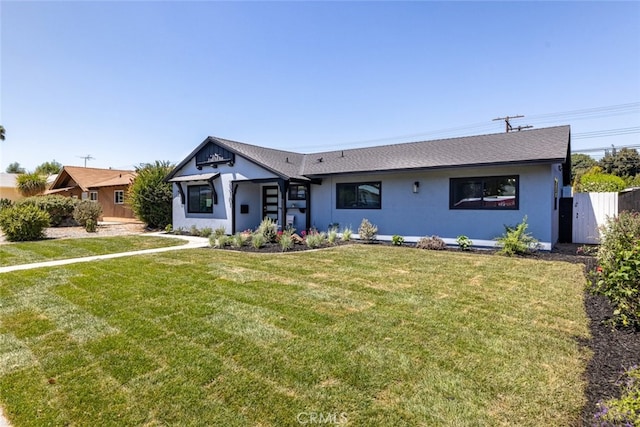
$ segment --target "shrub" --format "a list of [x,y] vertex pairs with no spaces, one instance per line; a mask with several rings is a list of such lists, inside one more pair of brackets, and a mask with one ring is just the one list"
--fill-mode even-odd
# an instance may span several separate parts
[[391,241],[392,245],[397,246],[402,246],[404,243],[404,237],[403,237],[399,235],[393,235]]
[[258,231],[257,231],[251,235],[251,244],[255,249],[259,249],[263,247],[266,243],[266,239],[262,233]]
[[332,245],[335,245],[336,242],[338,237],[338,229],[335,227],[331,227],[327,233],[327,242]]
[[460,250],[464,251],[468,250],[472,247],[473,243],[471,239],[464,235],[461,235],[456,238],[456,241],[458,245]]
[[3,209],[0,213],[0,228],[3,232],[9,241],[24,241],[37,240],[43,238],[45,229],[50,223],[48,214],[35,206],[31,205],[20,205]]
[[598,268],[592,289],[594,293],[606,296],[614,307],[614,321],[624,326],[634,326],[640,329],[640,213],[623,211],[617,218],[609,218],[602,230],[601,245],[597,252]]
[[209,237],[213,232],[212,228],[208,227],[204,227],[206,228],[202,228],[199,232],[199,236],[202,237]]
[[247,234],[239,232],[238,232],[230,238],[230,245],[234,248],[240,248],[245,245],[249,237]]
[[213,234],[217,237],[221,236],[226,234],[226,228],[223,226],[219,227],[217,227],[213,232]]
[[264,237],[266,242],[275,242],[277,235],[277,225],[274,220],[268,217],[265,217],[257,228],[256,232],[261,233]]
[[17,205],[31,205],[47,212],[50,220],[50,226],[55,227],[69,223],[73,223],[73,217],[76,205],[79,203],[78,199],[56,195],[47,195],[43,196],[38,196],[30,197],[20,200],[15,203]]
[[136,168],[136,176],[133,180],[129,188],[125,201],[132,209],[137,218],[144,222],[149,228],[158,229],[163,229],[167,224],[171,223],[172,211],[172,201],[173,197],[172,184],[163,181],[173,168],[173,165],[169,162],[157,161],[152,164],[142,164]]
[[294,243],[292,236],[293,232],[294,234],[294,229],[288,229],[278,234],[278,242],[283,252],[289,250],[293,247]]
[[95,232],[98,219],[102,214],[102,209],[101,205],[93,201],[85,200],[77,204],[74,210],[73,217],[77,223],[84,227],[89,232]]
[[327,236],[324,232],[310,231],[307,235],[305,239],[306,245],[310,248],[317,248],[323,246],[326,241]]
[[213,234],[209,236],[209,242],[212,247],[217,248],[224,248],[228,243],[229,245],[229,237],[223,234],[224,235],[215,236],[217,235]]
[[352,231],[350,227],[347,227],[343,229],[342,234],[342,241],[347,242],[351,240],[352,235]]
[[437,250],[442,250],[446,249],[446,243],[439,237],[434,235],[430,237],[424,237],[420,238],[416,244],[416,248],[420,249]]
[[172,224],[167,224],[164,229],[166,233],[172,233],[174,231],[173,228]]
[[578,192],[617,192],[622,190],[626,187],[626,183],[624,179],[614,175],[595,172],[588,172],[581,177],[577,187]]
[[497,238],[496,239],[498,245],[501,249],[497,252],[502,255],[511,256],[515,254],[522,255],[528,254],[536,251],[539,247],[538,240],[533,237],[530,233],[526,233],[526,229],[528,228],[527,220],[527,216],[525,216],[522,222],[516,226],[505,226],[505,234]]
[[359,238],[366,243],[371,243],[376,240],[378,228],[374,225],[369,222],[365,217],[362,221],[358,230]]

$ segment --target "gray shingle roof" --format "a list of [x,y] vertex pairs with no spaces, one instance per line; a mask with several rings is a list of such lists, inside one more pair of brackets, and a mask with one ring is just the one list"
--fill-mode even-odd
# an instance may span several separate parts
[[206,144],[213,141],[285,178],[306,179],[312,177],[332,174],[457,167],[527,163],[562,163],[566,161],[570,150],[570,125],[531,130],[407,143],[305,154],[279,150],[213,137],[209,137],[199,146],[170,174],[169,179]]

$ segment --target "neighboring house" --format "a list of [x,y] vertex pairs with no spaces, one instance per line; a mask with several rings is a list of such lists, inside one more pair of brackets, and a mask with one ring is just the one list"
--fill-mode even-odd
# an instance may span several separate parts
[[50,187],[44,194],[56,194],[86,200],[95,201],[101,205],[103,210],[103,217],[130,218],[134,217],[132,210],[123,201],[130,184],[135,176],[135,172],[127,170],[102,169],[71,166],[64,166]]
[[282,226],[292,223],[298,231],[314,227],[324,231],[331,225],[350,226],[355,233],[362,219],[366,218],[377,226],[379,236],[398,234],[414,240],[421,236],[438,235],[453,243],[458,235],[466,235],[479,245],[491,245],[494,238],[503,234],[507,225],[516,225],[527,215],[530,232],[548,249],[558,241],[560,188],[570,183],[570,126],[561,126],[524,131],[304,154],[273,149],[212,137],[207,138],[176,166],[166,179],[174,187],[173,228],[208,227],[213,228],[224,227],[229,234],[258,226],[264,217],[271,217]]
[[0,173],[0,199],[8,199],[14,201],[23,198],[17,189],[16,180],[18,174],[8,173]]

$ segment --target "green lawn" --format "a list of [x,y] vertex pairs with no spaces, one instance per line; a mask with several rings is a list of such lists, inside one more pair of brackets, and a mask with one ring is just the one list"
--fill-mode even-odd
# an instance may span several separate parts
[[173,238],[146,236],[116,236],[114,237],[98,237],[94,238],[46,240],[5,244],[0,245],[0,267],[4,266],[25,264],[53,260],[93,256],[121,252],[180,245],[185,244],[184,240]]
[[563,263],[381,246],[349,245],[323,251],[280,254],[251,254],[205,249],[180,251],[0,275],[0,401],[14,426],[69,425],[129,425],[294,426],[327,419],[351,426],[576,425],[583,403],[584,380],[582,376],[589,353],[577,343],[589,336],[582,295],[585,282],[580,266]]

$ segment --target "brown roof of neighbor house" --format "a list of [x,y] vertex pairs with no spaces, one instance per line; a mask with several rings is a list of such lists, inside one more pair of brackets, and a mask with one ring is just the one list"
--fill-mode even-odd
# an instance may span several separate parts
[[135,171],[127,170],[105,169],[70,166],[64,166],[56,179],[51,186],[47,193],[52,193],[58,191],[63,188],[74,187],[79,187],[84,191],[88,191],[93,188],[112,186],[122,186],[130,184],[136,174]]
[[332,174],[439,168],[530,163],[563,163],[568,161],[570,150],[570,125],[514,132],[463,137],[360,148],[303,154],[252,145],[210,136],[175,168],[167,178],[171,178],[207,144],[211,142],[218,144],[237,154],[241,155],[284,178],[305,179]]

